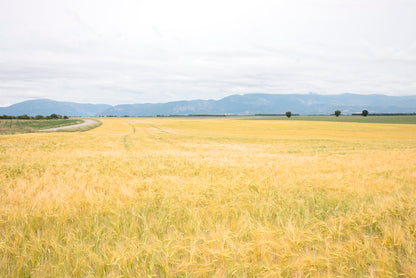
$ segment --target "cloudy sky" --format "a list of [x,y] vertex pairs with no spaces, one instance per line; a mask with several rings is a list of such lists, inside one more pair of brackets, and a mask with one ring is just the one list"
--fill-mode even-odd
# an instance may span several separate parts
[[160,102],[188,99],[218,99],[231,94],[258,93],[306,93],[333,94],[346,93],[402,95],[416,95],[416,0],[255,0],[251,1],[237,0],[119,0],[115,1],[99,0],[0,0],[0,107],[29,99],[46,98],[63,101],[116,104],[129,103]]

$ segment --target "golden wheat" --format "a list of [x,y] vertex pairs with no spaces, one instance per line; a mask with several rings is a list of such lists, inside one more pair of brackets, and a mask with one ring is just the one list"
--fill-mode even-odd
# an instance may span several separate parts
[[95,277],[170,276],[213,277],[244,276],[279,277],[330,276],[411,277],[416,275],[416,125],[281,121],[253,121],[234,119],[100,119],[104,125],[85,133],[64,133],[5,135],[0,138],[0,277],[88,276]]

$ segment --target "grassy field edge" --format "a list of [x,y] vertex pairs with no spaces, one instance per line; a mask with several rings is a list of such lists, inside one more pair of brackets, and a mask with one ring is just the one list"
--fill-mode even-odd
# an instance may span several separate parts
[[0,134],[3,135],[29,133],[37,132],[39,130],[59,127],[73,125],[78,124],[84,122],[80,119],[65,119],[35,120],[31,120],[9,119],[0,119]]

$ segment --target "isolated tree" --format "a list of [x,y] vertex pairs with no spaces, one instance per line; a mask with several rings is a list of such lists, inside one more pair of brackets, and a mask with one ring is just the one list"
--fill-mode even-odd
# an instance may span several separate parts
[[336,110],[334,113],[336,117],[340,117],[338,116],[342,113],[341,112],[340,110]]
[[287,113],[286,111],[286,115],[289,119],[290,118],[292,114],[289,110]]
[[63,119],[69,119],[69,117],[65,115],[64,115]]
[[368,111],[367,110],[363,110],[361,114],[362,116],[366,117],[368,115]]

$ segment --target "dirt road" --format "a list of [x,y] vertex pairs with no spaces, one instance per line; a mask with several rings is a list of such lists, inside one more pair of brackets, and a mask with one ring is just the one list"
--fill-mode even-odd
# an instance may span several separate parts
[[96,123],[96,121],[95,120],[85,119],[83,123],[67,126],[53,128],[41,130],[38,131],[45,132],[56,131],[60,130],[69,129],[73,128],[80,127]]

